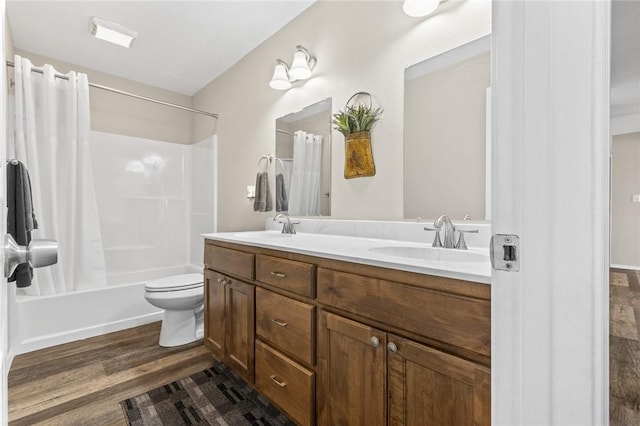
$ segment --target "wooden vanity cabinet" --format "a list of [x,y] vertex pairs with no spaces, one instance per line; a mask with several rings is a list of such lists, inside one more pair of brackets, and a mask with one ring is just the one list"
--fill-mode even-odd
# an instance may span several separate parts
[[[248,383],[254,383],[254,350],[255,328],[255,286],[237,279],[229,275],[206,268],[204,273],[205,281],[205,317],[204,344],[218,360],[223,361]],[[239,275],[253,277],[253,254],[248,269],[246,263],[237,269],[237,261],[226,265],[222,262],[220,269],[226,269],[231,265],[231,271]],[[213,250],[207,245],[205,251],[205,260],[213,259],[212,251],[219,253],[221,248],[213,246]],[[226,256],[235,255],[225,248],[222,252]],[[247,253],[238,252],[241,257]]]
[[387,415],[386,394],[386,333],[360,323],[320,310],[319,317],[317,413],[319,425],[357,425],[382,426],[386,424]]
[[[315,266],[309,263],[257,254],[256,259],[256,281],[261,285],[268,285],[269,289],[257,287],[256,294],[256,388],[285,412],[297,424],[305,426],[315,424],[315,390],[316,386],[315,359],[315,301],[311,299],[315,294]],[[296,299],[290,297],[289,293],[296,294]]]
[[412,341],[321,310],[319,324],[318,367],[318,425],[354,424],[379,425],[490,425],[490,373],[488,368]]
[[207,241],[205,251],[205,344],[219,360],[223,360],[299,425],[490,425],[490,288],[483,284],[407,272],[224,242]]
[[491,403],[490,392],[491,381],[489,369],[477,364],[394,335],[388,335],[387,339],[388,425],[491,425],[490,410]]
[[[434,288],[419,287],[395,281],[322,268],[317,271],[318,301],[323,307],[319,314],[318,345],[318,421],[320,425],[352,424],[393,425],[490,425],[490,369],[477,362],[473,362],[455,354],[489,360],[490,352],[490,304],[488,300],[461,294],[453,294]],[[406,337],[399,337],[401,333],[452,351],[448,353]],[[332,313],[325,310],[334,310],[341,313]],[[375,328],[367,323],[380,325]]]

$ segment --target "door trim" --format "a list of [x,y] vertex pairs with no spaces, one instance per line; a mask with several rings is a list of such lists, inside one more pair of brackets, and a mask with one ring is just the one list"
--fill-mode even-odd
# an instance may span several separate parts
[[608,320],[609,186],[609,107],[610,1],[554,2],[514,2],[494,1],[492,19],[493,32],[492,61],[492,233],[518,234],[521,239],[521,272],[494,272],[492,279],[492,424],[608,424]]

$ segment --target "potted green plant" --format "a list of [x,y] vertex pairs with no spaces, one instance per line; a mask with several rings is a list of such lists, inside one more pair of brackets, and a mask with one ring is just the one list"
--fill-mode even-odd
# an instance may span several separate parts
[[[371,130],[380,117],[383,111],[380,107],[373,108],[370,94],[366,92],[357,92],[348,100],[344,109],[333,115],[332,123],[335,129],[345,136],[345,158],[344,177],[347,179],[358,177],[375,176],[375,166],[371,146]],[[359,95],[369,96],[369,105],[359,103],[356,105],[350,105],[350,102]]]

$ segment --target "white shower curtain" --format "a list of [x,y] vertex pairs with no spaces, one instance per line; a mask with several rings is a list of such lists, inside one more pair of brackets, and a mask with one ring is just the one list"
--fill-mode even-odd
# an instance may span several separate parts
[[25,164],[29,171],[32,185],[34,211],[40,228],[32,233],[32,238],[50,238],[59,241],[58,265],[34,270],[33,284],[25,289],[25,293],[31,295],[45,295],[77,290],[106,286],[105,260],[94,189],[89,142],[89,90],[87,76],[81,73],[70,72],[66,74],[67,80],[55,77],[56,71],[51,65],[44,65],[42,74],[32,72],[33,66],[29,60],[15,55],[14,156]]
[[294,133],[293,168],[290,185],[289,204],[289,215],[320,215],[321,156],[322,152],[322,136],[304,132],[300,130]]

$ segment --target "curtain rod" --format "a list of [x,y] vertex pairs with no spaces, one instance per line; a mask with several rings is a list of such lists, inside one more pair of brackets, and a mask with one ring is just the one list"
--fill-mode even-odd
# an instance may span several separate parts
[[285,130],[279,129],[276,128],[276,132],[282,133],[290,135],[294,135],[294,133],[290,132]]
[[[89,86],[111,92],[143,100],[167,106],[191,112],[215,118],[218,119],[218,114],[216,114],[205,111],[183,106],[152,98],[132,93],[106,86],[89,82]],[[56,73],[54,77],[62,79],[69,80],[67,76]],[[11,61],[6,61],[6,65],[10,67],[15,67],[15,64]],[[32,67],[32,71],[43,75],[43,71]]]

